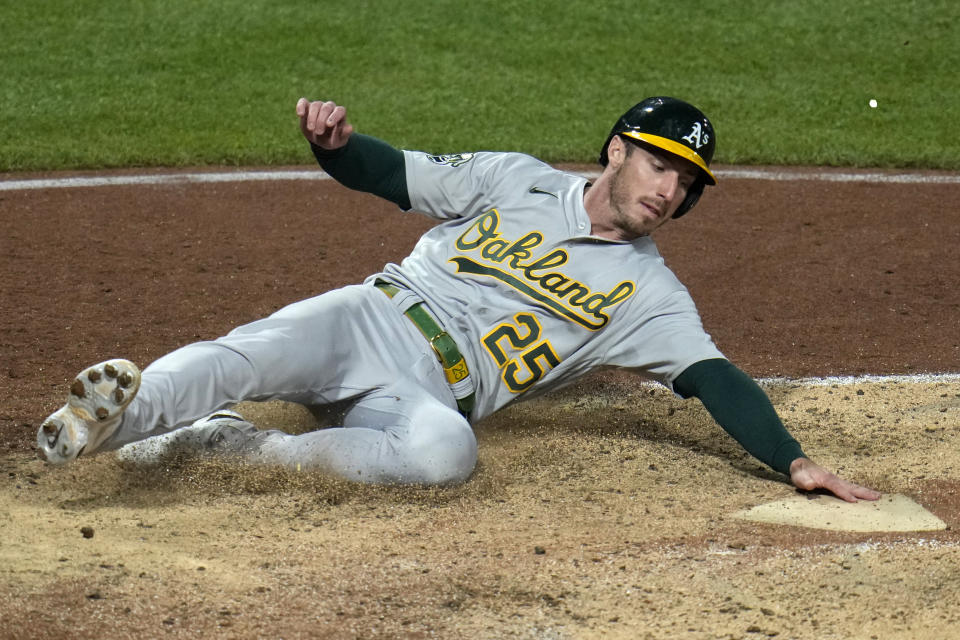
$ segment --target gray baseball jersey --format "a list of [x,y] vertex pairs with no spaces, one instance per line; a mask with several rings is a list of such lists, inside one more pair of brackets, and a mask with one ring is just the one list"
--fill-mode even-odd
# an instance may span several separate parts
[[525,154],[485,152],[438,156],[405,150],[407,185],[412,208],[444,222],[427,232],[400,265],[391,264],[370,279],[384,279],[402,285],[420,296],[458,344],[476,385],[477,401],[472,417],[478,420],[515,400],[559,388],[600,365],[628,368],[671,387],[674,378],[699,360],[723,357],[704,329],[690,294],[664,263],[653,241],[647,236],[625,243],[590,236],[591,224],[583,203],[586,178],[557,170]]

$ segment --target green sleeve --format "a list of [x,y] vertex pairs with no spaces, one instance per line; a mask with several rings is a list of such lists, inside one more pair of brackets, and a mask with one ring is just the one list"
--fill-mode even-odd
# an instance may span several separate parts
[[397,204],[400,208],[407,210],[411,208],[407,187],[403,152],[376,138],[354,132],[343,147],[333,150],[327,150],[312,144],[311,149],[321,167],[332,177],[345,186],[357,190],[374,194]]
[[674,382],[674,390],[683,397],[698,397],[719,425],[752,455],[778,472],[789,474],[789,465],[797,458],[805,456],[799,444],[787,431],[765,393],[753,379],[725,359],[710,359],[696,363],[685,370]]

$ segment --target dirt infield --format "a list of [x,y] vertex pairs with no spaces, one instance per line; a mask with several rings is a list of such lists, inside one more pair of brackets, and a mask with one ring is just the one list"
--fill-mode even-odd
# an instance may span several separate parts
[[[853,479],[914,498],[950,526],[943,532],[864,534],[747,523],[730,517],[735,511],[795,494],[783,480],[742,453],[698,405],[623,375],[599,374],[562,393],[509,409],[477,426],[481,462],[469,483],[448,490],[351,486],[318,475],[178,459],[154,469],[127,468],[110,456],[95,456],[57,470],[37,461],[31,447],[39,421],[62,403],[69,379],[85,365],[116,355],[145,364],[179,345],[216,336],[298,299],[351,282],[403,256],[430,222],[328,182],[290,181],[0,191],[4,284],[0,339],[0,596],[0,637],[557,638],[946,638],[960,623],[960,385],[957,379],[768,385],[771,399],[809,454]],[[960,260],[960,185],[728,180],[708,196],[693,214],[664,228],[657,241],[668,263],[688,285],[716,342],[732,360],[757,377],[960,372]],[[299,407],[273,403],[243,407],[258,424],[296,431],[312,428],[311,417]]]

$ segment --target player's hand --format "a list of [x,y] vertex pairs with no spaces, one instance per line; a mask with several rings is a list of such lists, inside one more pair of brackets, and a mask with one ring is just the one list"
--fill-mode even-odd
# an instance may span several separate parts
[[798,458],[790,464],[790,473],[791,481],[797,488],[808,491],[819,489],[825,489],[842,499],[849,502],[856,502],[860,500],[877,500],[882,494],[871,489],[851,483],[828,471],[807,458]]
[[346,119],[346,109],[342,106],[338,105],[331,101],[310,101],[305,98],[299,98],[296,107],[296,111],[302,133],[306,140],[315,145],[325,149],[332,150],[344,146],[353,132],[353,127]]

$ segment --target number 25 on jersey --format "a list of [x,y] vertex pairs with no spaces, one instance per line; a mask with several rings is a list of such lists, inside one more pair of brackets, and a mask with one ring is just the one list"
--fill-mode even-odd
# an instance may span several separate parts
[[501,369],[504,382],[511,392],[519,393],[527,389],[543,377],[550,369],[559,365],[560,360],[547,339],[540,341],[542,329],[534,316],[528,313],[519,313],[514,316],[516,324],[504,323],[495,328],[483,338],[484,345]]

